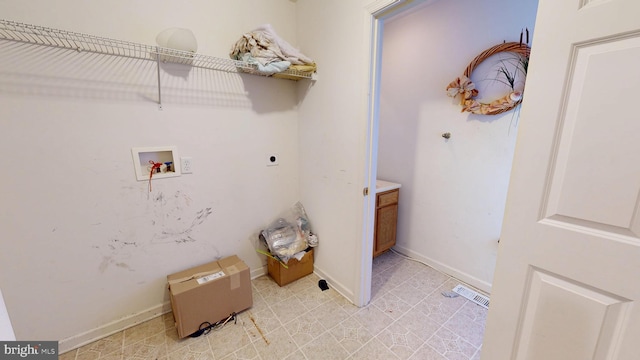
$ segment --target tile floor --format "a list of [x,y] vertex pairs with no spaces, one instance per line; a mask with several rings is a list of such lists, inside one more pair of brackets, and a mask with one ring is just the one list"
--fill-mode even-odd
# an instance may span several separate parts
[[389,252],[374,259],[371,303],[362,309],[353,305],[332,289],[321,291],[318,286],[318,277],[313,274],[281,288],[266,275],[252,281],[254,301],[254,307],[239,314],[237,323],[230,323],[203,336],[179,340],[169,313],[80,348],[60,355],[61,360],[116,359],[288,359],[292,360],[305,359],[360,359],[479,360],[487,310],[461,297],[449,298],[442,295],[442,291],[451,291],[458,281],[431,268]]

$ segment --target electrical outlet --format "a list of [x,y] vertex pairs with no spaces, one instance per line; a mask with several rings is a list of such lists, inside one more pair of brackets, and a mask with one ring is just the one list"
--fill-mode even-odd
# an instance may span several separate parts
[[275,166],[279,165],[279,155],[277,154],[269,154],[267,157],[267,166]]
[[186,174],[194,173],[193,172],[193,162],[192,157],[181,157],[181,173]]

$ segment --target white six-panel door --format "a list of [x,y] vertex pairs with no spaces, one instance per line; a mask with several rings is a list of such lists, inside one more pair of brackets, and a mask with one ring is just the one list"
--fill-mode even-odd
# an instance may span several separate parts
[[640,0],[540,0],[509,193],[482,354],[482,360],[523,359],[532,360],[640,359]]

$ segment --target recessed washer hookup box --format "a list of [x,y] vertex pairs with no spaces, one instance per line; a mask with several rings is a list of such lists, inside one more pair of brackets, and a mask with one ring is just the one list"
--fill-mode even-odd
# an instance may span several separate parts
[[228,318],[233,312],[238,313],[252,306],[252,291],[249,267],[238,256],[234,255],[173,274],[167,276],[168,285],[172,309],[176,328],[180,338],[186,337],[197,331],[203,322],[213,323]]

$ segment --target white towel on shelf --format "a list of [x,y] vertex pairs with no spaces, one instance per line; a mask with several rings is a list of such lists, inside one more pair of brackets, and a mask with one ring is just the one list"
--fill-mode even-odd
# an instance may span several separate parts
[[285,57],[285,59],[293,64],[299,65],[308,64],[312,64],[313,60],[308,57],[301,52],[279,36],[278,35],[273,28],[271,24],[264,24],[255,29],[254,31],[262,31],[270,35],[273,40],[277,45]]
[[313,61],[283,39],[279,37],[270,24],[265,24],[243,35],[234,45],[230,53],[231,58],[238,60],[243,60],[244,54],[251,53],[251,58],[256,61],[265,66],[274,62],[285,61],[296,65],[313,64]]

